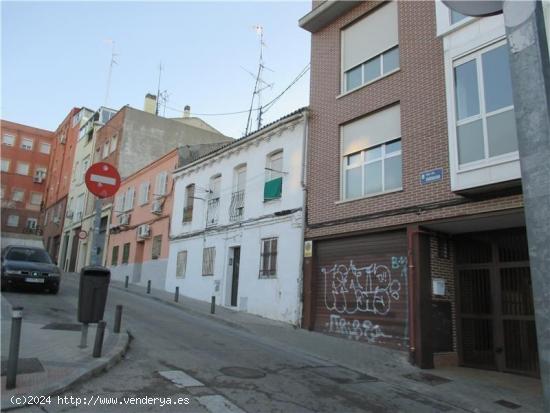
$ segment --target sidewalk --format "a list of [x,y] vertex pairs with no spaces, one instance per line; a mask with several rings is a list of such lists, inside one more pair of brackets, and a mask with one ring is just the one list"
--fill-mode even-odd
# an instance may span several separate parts
[[106,330],[101,358],[92,358],[93,343],[95,338],[95,325],[90,325],[88,336],[88,347],[84,349],[79,349],[80,337],[80,331],[76,330],[77,324],[58,323],[42,324],[28,322],[23,318],[16,388],[12,390],[5,390],[7,361],[9,350],[11,323],[11,305],[6,299],[2,297],[1,350],[2,369],[1,386],[1,407],[2,411],[23,407],[20,403],[12,403],[12,396],[43,396],[59,394],[76,383],[87,379],[109,368],[118,362],[128,347],[129,337],[128,333],[114,334]]
[[210,314],[210,303],[188,298],[180,295],[178,303],[174,302],[174,293],[152,289],[150,294],[146,294],[146,287],[130,284],[126,290],[123,282],[111,280],[111,287],[164,303],[196,316],[214,319],[226,326],[253,334],[258,340],[270,345],[276,344],[279,349],[290,352],[298,353],[337,364],[362,374],[372,376],[391,384],[404,393],[410,393],[412,397],[418,397],[417,393],[426,396],[426,400],[437,400],[455,407],[456,411],[483,412],[527,412],[532,413],[543,412],[541,381],[533,378],[497,372],[457,367],[422,370],[409,364],[405,353],[309,331],[284,323],[237,311],[217,305],[215,314]]

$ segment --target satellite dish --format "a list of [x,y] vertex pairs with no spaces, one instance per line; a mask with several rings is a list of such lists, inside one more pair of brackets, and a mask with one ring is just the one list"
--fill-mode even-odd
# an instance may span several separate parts
[[441,0],[445,5],[451,9],[464,15],[478,17],[482,17],[494,15],[502,13],[503,7],[503,0]]

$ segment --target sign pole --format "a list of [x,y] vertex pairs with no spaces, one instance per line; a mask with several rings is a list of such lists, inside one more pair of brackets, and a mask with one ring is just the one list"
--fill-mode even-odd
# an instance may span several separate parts
[[101,222],[101,215],[102,203],[100,198],[96,196],[95,203],[95,212],[93,228],[92,250],[91,253],[91,265],[101,265],[99,257],[99,252],[102,247],[100,243],[99,235]]

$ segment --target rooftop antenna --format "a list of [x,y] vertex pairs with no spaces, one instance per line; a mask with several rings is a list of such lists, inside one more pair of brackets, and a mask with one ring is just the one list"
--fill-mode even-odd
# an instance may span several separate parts
[[161,77],[163,68],[162,63],[161,61],[159,64],[159,73],[158,82],[157,95],[156,104],[155,115],[159,116],[158,115],[159,109],[160,93],[162,93],[160,91]]
[[[253,27],[259,37],[260,47],[260,53],[259,58],[258,71],[256,76],[256,80],[252,96],[251,103],[248,115],[247,124],[245,134],[246,136],[252,129],[252,111],[254,106],[254,102],[257,95],[257,108],[258,112],[257,119],[257,129],[261,129],[262,119],[262,114],[261,93],[265,88],[273,86],[263,81],[262,76],[263,71],[265,67],[263,60],[263,51],[265,44],[263,40],[263,28],[260,24]],[[264,84],[264,87],[260,87],[260,84]]]
[[119,55],[115,52],[115,41],[111,39],[107,39],[106,42],[111,44],[112,46],[110,63],[108,73],[106,90],[105,101],[104,105],[107,107],[108,105],[110,90],[111,79],[113,66],[118,63],[115,59],[115,57]]

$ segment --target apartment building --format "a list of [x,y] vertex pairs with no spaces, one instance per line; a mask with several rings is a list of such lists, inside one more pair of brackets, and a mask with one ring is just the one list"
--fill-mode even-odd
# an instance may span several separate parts
[[304,148],[307,130],[307,109],[301,109],[282,118],[257,131],[185,165],[174,172],[174,205],[171,222],[166,291],[174,291],[178,286],[181,295],[209,302],[213,296],[219,305],[295,324],[299,323],[301,311],[301,275],[305,185],[303,172]]
[[93,113],[89,108],[73,108],[67,115],[55,131],[55,136],[52,142],[49,172],[45,181],[45,189],[44,210],[42,216],[43,240],[46,248],[53,259],[57,261],[61,244],[67,201],[73,170],[73,163],[80,129]]
[[1,176],[2,238],[18,237],[24,233],[39,239],[41,232],[39,224],[41,210],[45,192],[45,182],[47,178],[52,146],[53,132],[4,120],[1,120],[2,143],[1,160]]
[[468,18],[452,13],[440,2],[314,2],[312,11],[300,20],[300,26],[312,33],[311,85],[306,244],[312,255],[304,260],[304,328],[409,352],[411,361],[425,369],[449,363],[537,376],[538,370],[534,319],[509,71],[502,17]]
[[[65,259],[69,269],[78,271],[81,267],[90,263],[92,242],[91,237],[94,218],[94,206],[95,198],[86,188],[83,182],[85,172],[91,164],[101,161],[110,163],[117,168],[123,180],[135,173],[179,146],[188,145],[228,142],[232,140],[218,132],[180,122],[155,115],[154,95],[146,95],[144,107],[148,110],[144,111],[127,106],[124,107],[101,122],[102,113],[95,115],[95,128],[83,134],[92,134],[89,149],[80,164],[79,182],[82,192],[74,196],[74,202],[68,210],[72,216],[69,230],[65,232],[68,237],[67,244],[70,248],[70,260]],[[101,249],[97,252],[101,263],[106,264],[107,256],[104,252],[107,247],[112,212],[113,198],[102,199],[102,208],[101,223],[99,232]],[[79,166],[75,160],[75,170]]]

